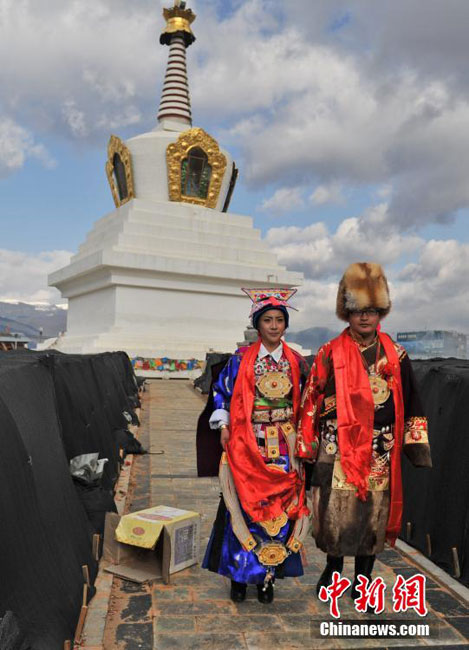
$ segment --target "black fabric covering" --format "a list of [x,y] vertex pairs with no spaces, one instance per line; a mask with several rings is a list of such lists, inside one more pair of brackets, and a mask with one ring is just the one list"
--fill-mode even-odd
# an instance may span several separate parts
[[[431,470],[416,468],[403,456],[403,473],[404,503],[402,539],[427,554],[427,533],[431,541],[431,560],[454,576],[452,548],[457,548],[461,572],[461,582],[469,586],[469,438],[468,434],[469,412],[469,361],[453,359],[436,359],[427,361],[416,361],[412,363],[429,426],[429,437],[433,466]],[[410,539],[406,535],[406,522],[412,523]]]
[[112,488],[118,476],[119,456],[119,445],[114,432],[126,428],[128,423],[123,414],[124,410],[134,415],[134,408],[130,400],[138,394],[137,382],[132,377],[133,371],[128,357],[123,358],[121,353],[105,353],[97,355],[54,355],[50,361],[52,366],[57,397],[59,418],[62,425],[64,447],[68,460],[79,454],[99,451],[100,458],[108,458],[104,471],[102,482],[103,488]]
[[127,430],[125,432],[127,436],[126,442],[122,444],[122,446],[125,455],[131,454],[136,455],[142,455],[148,453],[146,449],[142,445],[135,437],[135,436]]
[[85,485],[78,481],[74,481],[75,488],[79,499],[86,513],[94,532],[103,536],[106,512],[117,512],[112,491],[104,489],[101,485]]
[[116,429],[113,434],[120,448],[124,451],[124,455],[133,454],[141,455],[147,453],[141,444],[129,430],[125,429]]
[[[106,488],[111,488],[118,478],[119,450],[111,434],[118,424],[122,424],[121,413],[117,405],[112,406],[102,390],[99,382],[96,378],[92,359],[86,358],[78,365],[73,358],[62,359],[55,357],[53,370],[58,404],[58,413],[62,428],[64,449],[68,460],[80,454],[86,453],[99,452],[99,457],[109,459],[104,468],[102,484]],[[90,386],[94,386],[95,392],[90,391]],[[117,415],[113,414],[117,409]]]
[[13,612],[9,611],[8,610],[0,621],[0,650],[30,650],[31,646],[27,642],[19,627],[17,619]]
[[201,376],[194,380],[194,387],[201,391],[202,394],[209,394],[214,377],[213,376],[212,367],[217,366],[222,362],[222,369],[232,354],[218,353],[207,353],[204,371]]
[[214,524],[213,531],[213,536],[211,552],[208,561],[208,567],[210,571],[217,572],[221,561],[221,555],[227,511],[227,509],[222,495],[220,492],[220,499]]
[[220,459],[223,451],[219,441],[219,433],[209,427],[209,420],[214,408],[213,392],[212,388],[214,383],[225,366],[231,355],[215,355],[222,358],[216,363],[211,363],[210,368],[211,380],[209,385],[207,402],[205,407],[198,419],[196,444],[197,458],[197,468],[198,476],[218,476]]
[[82,565],[87,565],[93,583],[98,568],[92,554],[92,537],[96,529],[96,512],[103,513],[103,503],[89,501],[88,508],[84,508],[69,471],[69,459],[76,455],[93,452],[110,459],[106,488],[99,488],[100,498],[105,490],[108,500],[104,507],[115,510],[111,492],[117,473],[119,449],[114,432],[124,409],[130,410],[128,394],[135,395],[131,378],[131,365],[127,357],[128,368],[121,354],[88,356],[18,352],[0,353],[0,473],[2,480],[0,503],[2,576],[0,582],[0,614],[12,610],[32,650],[63,650],[64,640],[73,638],[82,603],[83,585]]

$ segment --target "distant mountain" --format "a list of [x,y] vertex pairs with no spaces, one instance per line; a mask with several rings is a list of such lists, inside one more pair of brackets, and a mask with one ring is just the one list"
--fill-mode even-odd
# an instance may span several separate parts
[[311,349],[313,355],[317,352],[318,348],[332,338],[338,335],[339,332],[323,327],[313,327],[296,332],[288,332],[285,340],[297,343],[303,347]]
[[13,333],[21,333],[29,338],[38,338],[42,327],[42,338],[51,338],[56,336],[62,331],[66,330],[67,310],[53,305],[24,303],[20,302],[16,303],[4,302],[0,302],[0,331],[5,331],[6,327]]

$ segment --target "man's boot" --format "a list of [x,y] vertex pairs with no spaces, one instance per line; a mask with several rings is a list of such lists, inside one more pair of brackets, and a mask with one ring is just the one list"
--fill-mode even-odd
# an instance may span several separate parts
[[318,581],[316,588],[317,595],[319,596],[319,591],[322,586],[327,587],[332,583],[332,575],[334,571],[341,573],[343,569],[344,560],[343,556],[335,556],[327,555],[327,563],[325,568]]
[[371,576],[375,560],[375,555],[364,555],[362,556],[355,556],[355,576],[351,591],[351,596],[352,600],[354,600],[361,595],[360,594],[357,589],[358,579],[358,575],[362,575],[368,578],[369,581],[371,581]]
[[238,582],[231,580],[231,586],[230,597],[233,602],[242,602],[245,600],[246,596],[247,584]]

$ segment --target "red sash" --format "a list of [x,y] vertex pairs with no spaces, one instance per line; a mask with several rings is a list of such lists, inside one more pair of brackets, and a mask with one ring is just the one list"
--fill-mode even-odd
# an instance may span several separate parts
[[[296,519],[308,513],[305,501],[305,491],[304,482],[296,471],[284,472],[265,464],[258,448],[252,426],[251,419],[255,396],[254,364],[261,345],[260,338],[257,343],[250,346],[243,356],[238,372],[231,402],[230,415],[230,437],[226,447],[227,458],[232,472],[238,497],[242,507],[253,521],[264,521],[280,516],[286,509],[289,519]],[[295,423],[298,415],[300,399],[300,372],[298,360],[286,343],[282,342],[284,354],[291,366],[293,389],[293,410]]]
[[[356,486],[358,499],[366,500],[370,470],[374,415],[374,405],[369,380],[360,351],[352,339],[347,328],[342,334],[331,342],[336,389],[337,409],[338,442],[342,466],[348,482]],[[391,386],[395,410],[395,425],[394,429],[395,443],[391,452],[390,467],[390,505],[386,536],[389,543],[393,545],[401,527],[402,507],[401,454],[404,424],[403,393],[399,359],[393,343],[389,336],[379,331],[378,336],[387,358],[392,373]]]

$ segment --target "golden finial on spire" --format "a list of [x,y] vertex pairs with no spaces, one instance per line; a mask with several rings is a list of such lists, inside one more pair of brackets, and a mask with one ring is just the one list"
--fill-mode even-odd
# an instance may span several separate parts
[[163,15],[167,22],[167,24],[160,37],[160,43],[169,45],[172,37],[175,33],[179,33],[184,37],[186,48],[195,41],[195,37],[190,27],[191,23],[195,20],[196,16],[190,8],[186,8],[186,2],[183,0],[174,0],[174,7],[167,9],[163,9]]

